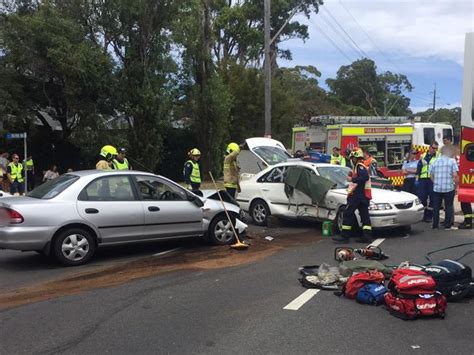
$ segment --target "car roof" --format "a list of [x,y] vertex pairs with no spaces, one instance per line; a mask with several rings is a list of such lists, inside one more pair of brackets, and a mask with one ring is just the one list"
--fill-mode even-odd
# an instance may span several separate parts
[[147,175],[160,176],[149,172],[138,171],[132,170],[82,170],[80,171],[75,171],[67,173],[66,174],[66,175],[70,175],[82,177],[97,176],[101,176],[109,174],[120,175],[127,175],[125,174],[132,175]]

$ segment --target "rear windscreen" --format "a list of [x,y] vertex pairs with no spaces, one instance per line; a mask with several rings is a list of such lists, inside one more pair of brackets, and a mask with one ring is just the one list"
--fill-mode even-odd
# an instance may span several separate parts
[[49,199],[53,198],[58,195],[80,178],[75,175],[67,174],[59,177],[55,179],[47,181],[47,182],[37,187],[27,194],[28,197],[36,198],[41,199]]

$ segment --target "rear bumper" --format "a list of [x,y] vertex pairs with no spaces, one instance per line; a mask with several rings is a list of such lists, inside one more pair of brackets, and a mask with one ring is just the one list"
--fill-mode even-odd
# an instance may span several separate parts
[[26,251],[35,250],[42,250],[52,238],[55,228],[50,226],[46,227],[36,227],[14,226],[2,226],[0,229],[0,249],[9,249]]
[[383,211],[371,211],[370,215],[371,223],[373,228],[390,228],[404,226],[408,226],[419,222],[423,219],[424,209],[422,204],[413,207],[409,209],[403,210],[393,210]]

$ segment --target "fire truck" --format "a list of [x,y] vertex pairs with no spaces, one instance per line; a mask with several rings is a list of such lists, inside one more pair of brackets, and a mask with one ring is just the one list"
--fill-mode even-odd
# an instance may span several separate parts
[[451,125],[442,123],[421,122],[418,117],[393,116],[389,117],[355,116],[319,116],[311,118],[309,127],[294,127],[292,137],[292,149],[293,153],[299,150],[303,151],[310,150],[331,154],[334,147],[340,147],[342,155],[356,147],[372,151],[372,156],[377,160],[378,170],[381,176],[390,179],[394,187],[403,185],[404,176],[401,169],[404,160],[410,150],[415,149],[421,154],[427,151],[429,146],[433,141],[437,141],[442,147],[442,138],[447,136],[453,139],[453,130]]
[[474,202],[474,32],[466,34],[465,46],[464,65],[463,92],[461,119],[461,144],[460,167],[460,183],[458,197],[460,202]]

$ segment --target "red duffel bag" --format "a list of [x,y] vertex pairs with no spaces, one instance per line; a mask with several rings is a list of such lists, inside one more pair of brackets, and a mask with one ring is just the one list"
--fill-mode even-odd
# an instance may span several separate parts
[[436,284],[432,277],[424,272],[419,270],[405,269],[396,269],[393,273],[388,285],[389,292],[386,293],[384,297],[385,303],[391,314],[403,319],[414,319],[420,317],[439,317],[444,318],[447,306],[446,297],[436,290]]
[[384,275],[382,272],[374,270],[370,270],[365,272],[360,272],[352,275],[348,280],[343,289],[343,294],[348,298],[355,299],[359,290],[364,286],[369,283],[373,283],[382,284],[384,281]]

